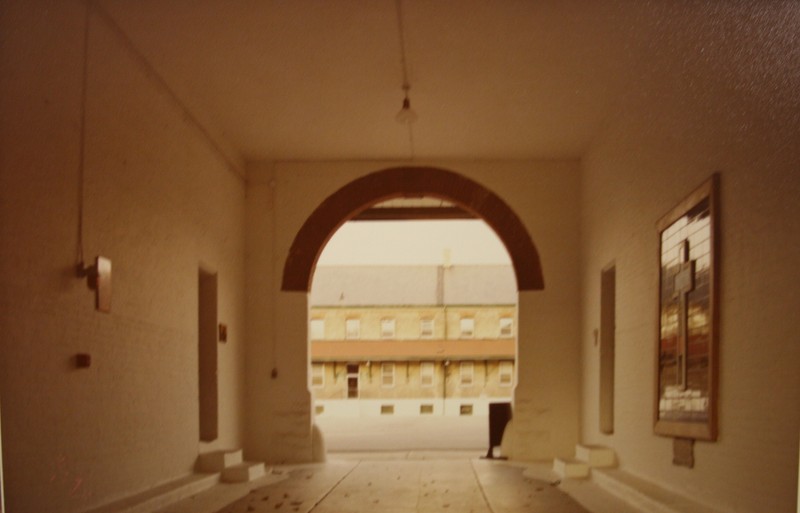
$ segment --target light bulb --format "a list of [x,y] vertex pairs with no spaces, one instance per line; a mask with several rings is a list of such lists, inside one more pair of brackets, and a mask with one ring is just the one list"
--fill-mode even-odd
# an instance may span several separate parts
[[396,115],[395,119],[400,123],[405,124],[410,124],[416,121],[418,117],[416,113],[410,106],[410,99],[406,96],[403,101],[402,107]]

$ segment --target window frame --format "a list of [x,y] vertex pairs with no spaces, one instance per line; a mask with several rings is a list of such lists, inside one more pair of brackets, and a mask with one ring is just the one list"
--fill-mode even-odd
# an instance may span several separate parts
[[[420,388],[430,388],[435,386],[435,366],[434,362],[428,361],[423,361],[419,363],[420,375]],[[425,383],[425,378],[430,377],[430,383]],[[427,368],[427,369],[431,369],[429,373],[422,370]]]
[[[474,386],[474,361],[460,361],[459,364],[459,387],[470,387]],[[468,380],[466,379],[468,375]]]
[[[459,338],[464,339],[471,339],[475,338],[475,320],[474,316],[462,316],[459,320]],[[465,325],[469,325],[469,331],[465,330]]]
[[[435,322],[433,318],[429,317],[424,317],[420,319],[420,339],[432,339],[434,336]],[[427,331],[425,328],[428,323],[430,328]]]
[[[394,362],[381,362],[381,388],[394,388],[396,381],[396,366]],[[391,382],[387,384],[387,377],[390,378]],[[387,369],[391,369],[389,373],[387,373]]]
[[311,340],[325,340],[325,318],[312,318],[309,323],[309,336]]
[[[396,319],[393,317],[385,317],[380,320],[380,338],[383,340],[390,340],[396,338]],[[385,329],[390,326],[390,330]]]
[[[509,316],[503,316],[499,318],[499,338],[512,338],[514,335],[514,321],[513,317]],[[504,331],[504,322],[507,322],[507,331]]]
[[[317,389],[325,387],[325,362],[319,362],[317,363],[312,363],[310,375],[311,387]],[[319,378],[319,383],[315,383],[315,378]],[[319,372],[318,372],[314,369],[319,369]]]
[[[500,361],[498,367],[498,385],[502,387],[512,387],[514,380],[514,362],[508,361]],[[508,382],[503,382],[503,376],[508,374]],[[504,367],[508,367],[508,372],[503,372]]]
[[357,340],[361,338],[361,319],[358,317],[350,317],[345,320],[345,340]]

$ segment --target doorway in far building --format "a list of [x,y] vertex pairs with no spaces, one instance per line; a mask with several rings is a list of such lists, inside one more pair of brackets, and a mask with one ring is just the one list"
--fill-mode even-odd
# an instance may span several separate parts
[[314,402],[315,421],[322,430],[328,451],[459,450],[485,452],[488,442],[488,404],[511,401],[516,374],[517,292],[514,272],[507,251],[494,232],[481,220],[438,198],[398,199],[376,205],[344,225],[334,234],[318,261],[309,297],[310,387]]
[[358,399],[359,382],[358,384],[359,364],[347,363],[347,399]]

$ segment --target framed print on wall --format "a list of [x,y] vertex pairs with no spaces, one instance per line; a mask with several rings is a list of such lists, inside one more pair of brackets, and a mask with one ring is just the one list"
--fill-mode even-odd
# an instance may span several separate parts
[[717,440],[718,352],[718,279],[719,175],[715,174],[657,222],[659,245],[659,310],[658,343],[656,353],[654,432],[659,435],[702,440]]

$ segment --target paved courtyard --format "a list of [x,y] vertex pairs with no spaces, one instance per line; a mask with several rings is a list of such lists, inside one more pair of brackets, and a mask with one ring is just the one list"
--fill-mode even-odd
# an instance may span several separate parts
[[484,454],[488,449],[488,416],[469,416],[447,417],[436,416],[414,417],[388,416],[342,418],[321,416],[315,420],[323,434],[327,451],[331,453],[342,452],[383,451],[441,450],[473,451]]
[[524,463],[481,459],[488,447],[488,417],[386,417],[359,418],[318,418],[317,423],[324,434],[328,458],[326,463],[274,467],[262,478],[250,483],[219,485],[163,509],[157,513],[248,513],[252,512],[345,513],[375,512],[404,513],[446,512],[469,513],[639,513],[635,510],[588,481],[562,482],[551,472],[551,463]]
[[442,453],[429,459],[409,452],[400,460],[396,454],[371,454],[366,459],[358,457],[333,458],[326,464],[285,467],[245,488],[241,485],[222,485],[164,509],[159,513],[248,513],[252,512],[343,513],[379,512],[398,513],[452,512],[457,513],[589,513],[633,513],[614,501],[601,503],[602,507],[588,509],[550,482],[525,476],[525,468],[504,462],[468,458]]

